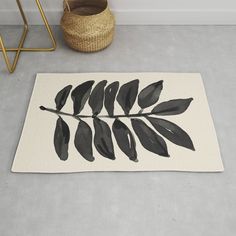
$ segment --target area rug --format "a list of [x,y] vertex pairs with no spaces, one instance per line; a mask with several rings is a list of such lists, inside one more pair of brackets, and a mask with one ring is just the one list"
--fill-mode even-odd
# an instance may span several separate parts
[[12,168],[12,172],[63,173],[93,171],[185,171],[208,172],[222,172],[223,168],[218,143],[203,84],[200,74],[152,73],[90,73],[88,74],[38,74],[36,80],[22,133],[16,153]]

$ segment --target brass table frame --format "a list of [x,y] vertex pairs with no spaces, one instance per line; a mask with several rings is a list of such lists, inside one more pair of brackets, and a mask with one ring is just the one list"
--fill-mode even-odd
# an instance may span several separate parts
[[[3,40],[0,34],[0,51],[2,51],[3,56],[6,63],[7,68],[10,73],[12,73],[15,71],[19,58],[21,52],[47,52],[54,51],[56,48],[56,41],[54,37],[50,26],[43,10],[40,0],[35,0],[41,16],[45,25],[46,29],[49,34],[50,38],[52,42],[52,47],[48,48],[27,48],[23,47],[28,31],[28,23],[21,4],[20,0],[16,0],[24,25],[24,29],[19,43],[17,48],[6,48]],[[16,52],[13,63],[10,62],[7,51],[8,52]]]

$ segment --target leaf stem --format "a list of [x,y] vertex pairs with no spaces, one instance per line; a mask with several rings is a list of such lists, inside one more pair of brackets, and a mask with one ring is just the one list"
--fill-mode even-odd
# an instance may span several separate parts
[[[110,115],[103,115],[97,116],[95,117],[102,118],[110,118],[114,119],[119,118],[127,118],[140,117],[144,117],[155,114],[156,113],[150,112],[148,113],[141,113],[125,115],[126,114],[116,115],[108,116]],[[87,116],[89,115],[75,115],[68,113],[56,110],[49,108],[43,107],[45,106],[40,106],[40,109],[44,111],[46,111],[59,115],[69,116],[75,118],[79,119],[80,118],[94,118],[94,116],[93,115]]]

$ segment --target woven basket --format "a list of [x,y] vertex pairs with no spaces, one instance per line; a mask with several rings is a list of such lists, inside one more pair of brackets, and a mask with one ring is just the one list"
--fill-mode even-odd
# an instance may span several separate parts
[[115,19],[108,6],[107,0],[64,0],[64,12],[63,16],[61,20],[61,27],[63,31],[64,37],[65,40],[70,47],[76,50],[84,52],[93,52],[101,50],[107,47],[113,41],[115,24]]

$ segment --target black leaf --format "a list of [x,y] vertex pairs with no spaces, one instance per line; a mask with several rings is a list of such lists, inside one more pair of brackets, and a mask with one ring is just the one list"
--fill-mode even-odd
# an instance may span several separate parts
[[129,129],[124,123],[117,119],[116,119],[113,124],[113,125],[112,129],[118,145],[123,152],[128,156],[130,160],[137,162],[138,161],[137,159],[136,144],[133,135]]
[[67,86],[60,91],[58,93],[56,96],[55,100],[56,106],[57,111],[60,111],[62,109],[66,102],[70,92],[72,88],[72,85],[69,85]]
[[131,119],[133,128],[140,141],[144,148],[148,150],[161,156],[168,157],[170,157],[169,156],[166,143],[162,137],[160,136],[144,123],[142,120],[138,119]]
[[93,115],[96,116],[101,112],[103,106],[104,96],[104,89],[108,81],[104,80],[100,82],[95,86],[95,87],[92,92],[89,99],[89,104],[92,109]]
[[85,104],[87,100],[90,95],[91,90],[94,83],[94,81],[88,81],[76,87],[72,92],[71,96],[74,103],[74,115],[75,115],[79,114],[84,107]]
[[117,81],[115,82],[114,82],[108,86],[107,87],[105,90],[105,99],[104,104],[107,111],[109,115],[109,116],[113,116],[114,114],[114,104],[115,100],[118,90],[119,86],[119,82]]
[[148,117],[146,117],[158,132],[168,139],[170,141],[177,145],[193,150],[195,150],[193,143],[191,139],[187,133],[185,131],[175,124],[169,121],[163,119]]
[[134,80],[132,81],[127,83],[121,86],[121,87],[118,94],[117,99],[118,102],[122,108],[125,114],[128,115],[134,104],[138,93],[139,81],[140,80]]
[[81,120],[80,120],[75,136],[74,142],[75,146],[78,151],[86,160],[91,162],[95,160],[94,156],[93,158],[92,141],[92,131],[88,124],[85,122]]
[[180,99],[172,100],[158,104],[152,111],[153,114],[160,115],[177,115],[182,113],[186,111],[190,104],[193,100],[193,98],[189,98],[187,99]]
[[61,160],[66,161],[68,158],[68,146],[70,138],[70,131],[68,126],[66,122],[60,117],[59,117],[57,121],[56,127],[54,135],[54,146],[57,154]]
[[143,109],[153,105],[159,100],[160,95],[163,88],[163,80],[162,80],[148,86],[142,90],[139,94],[138,98],[138,102],[139,106]]
[[111,135],[111,131],[107,123],[97,118],[95,118],[93,119],[95,131],[94,142],[96,148],[99,153],[103,156],[109,159],[114,160],[115,160],[115,157],[113,144]]

